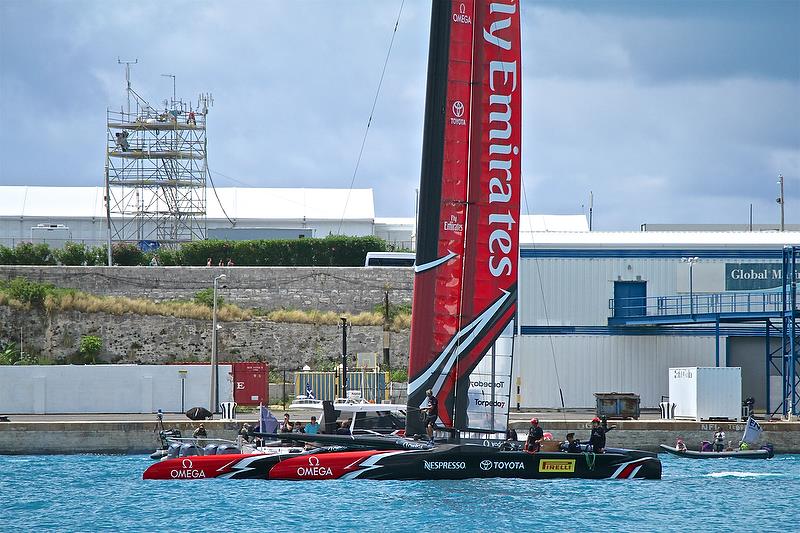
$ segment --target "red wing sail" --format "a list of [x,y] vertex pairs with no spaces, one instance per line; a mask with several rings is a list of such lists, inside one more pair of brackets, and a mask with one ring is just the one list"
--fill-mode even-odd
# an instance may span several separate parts
[[[519,23],[519,7],[516,0],[489,2],[485,0],[463,1],[435,0],[433,6],[417,241],[417,268],[414,290],[409,371],[407,434],[422,433],[423,424],[415,409],[425,404],[425,391],[432,388],[440,403],[439,416],[442,424],[466,429],[467,394],[471,374],[487,351],[496,354],[493,344],[515,315],[518,244],[521,87]],[[490,389],[489,397],[493,399],[498,391]]]

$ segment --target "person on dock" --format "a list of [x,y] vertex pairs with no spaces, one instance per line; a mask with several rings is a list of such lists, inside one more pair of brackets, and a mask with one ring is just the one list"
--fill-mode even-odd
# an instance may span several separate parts
[[530,421],[531,426],[529,430],[525,445],[524,450],[530,453],[535,453],[539,451],[541,446],[541,442],[544,438],[544,434],[543,430],[539,425],[538,418],[534,417]]
[[311,420],[305,427],[305,434],[319,434],[319,425],[315,416],[311,416]]
[[433,441],[433,433],[436,421],[438,418],[438,399],[433,394],[433,390],[427,389],[426,394],[428,405],[420,409],[426,412],[424,424],[425,424],[427,436],[429,441]]

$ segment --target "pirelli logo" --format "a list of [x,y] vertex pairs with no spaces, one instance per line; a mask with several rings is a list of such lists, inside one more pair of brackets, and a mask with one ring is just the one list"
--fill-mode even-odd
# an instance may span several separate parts
[[539,465],[539,472],[575,472],[575,459],[569,459],[567,460],[540,460]]

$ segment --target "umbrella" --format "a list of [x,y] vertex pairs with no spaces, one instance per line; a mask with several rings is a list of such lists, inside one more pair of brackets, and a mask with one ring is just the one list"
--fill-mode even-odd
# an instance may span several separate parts
[[192,420],[203,420],[212,418],[212,413],[208,410],[202,407],[194,407],[185,412],[188,418]]

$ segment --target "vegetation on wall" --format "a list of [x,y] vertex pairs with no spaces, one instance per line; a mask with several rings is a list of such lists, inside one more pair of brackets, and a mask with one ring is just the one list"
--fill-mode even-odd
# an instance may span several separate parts
[[[209,240],[186,243],[178,249],[162,249],[155,252],[143,252],[133,243],[115,243],[112,247],[112,260],[115,265],[128,266],[149,266],[153,259],[160,266],[206,266],[208,259],[212,260],[212,265],[227,264],[230,259],[235,266],[360,266],[364,264],[366,253],[372,251],[384,251],[388,248],[385,241],[375,236],[353,237],[331,235],[324,238],[309,238],[289,240],[260,240],[238,241]],[[46,244],[36,244],[23,242],[12,248],[0,245],[0,265],[35,265],[102,266],[107,264],[107,246],[88,247],[84,244],[69,242],[61,249],[52,249]]]

